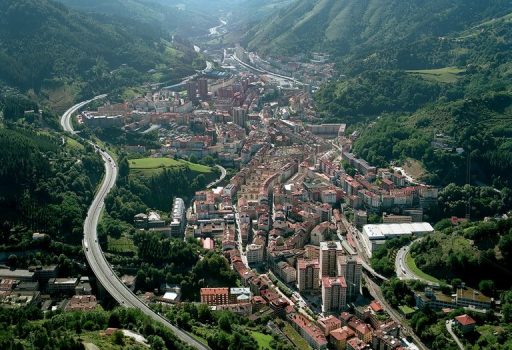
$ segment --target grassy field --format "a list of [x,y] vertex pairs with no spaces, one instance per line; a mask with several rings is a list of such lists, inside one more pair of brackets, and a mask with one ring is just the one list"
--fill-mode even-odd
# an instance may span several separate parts
[[295,345],[296,349],[303,350],[310,350],[311,348],[308,344],[305,339],[301,337],[297,331],[290,325],[290,324],[286,323],[285,324],[283,331],[285,334],[292,342]]
[[432,282],[435,283],[440,283],[440,281],[434,277],[427,274],[422,271],[417,267],[415,262],[413,258],[409,252],[406,257],[406,264],[409,269],[416,275],[419,277]]
[[123,236],[118,239],[113,238],[109,236],[108,237],[108,250],[109,252],[118,253],[135,253],[135,247],[132,239],[131,239],[127,237]]
[[455,67],[445,67],[445,68],[425,70],[409,70],[406,72],[413,74],[418,75],[427,80],[435,81],[443,83],[454,83],[458,81],[458,80],[465,71],[464,69],[460,69]]
[[66,137],[65,140],[66,140],[66,144],[69,148],[77,150],[83,150],[84,148],[84,146],[74,139],[70,137]]
[[401,305],[400,307],[399,305],[399,309],[404,315],[408,316],[414,313],[416,311],[410,307],[406,305]]
[[148,176],[152,175],[160,171],[161,169],[182,168],[188,167],[192,171],[199,173],[208,174],[212,172],[212,170],[210,167],[198,164],[193,163],[183,160],[177,160],[170,158],[141,158],[139,159],[133,159],[129,160],[130,171],[134,174],[142,174]]
[[121,345],[114,344],[112,336],[104,336],[100,335],[98,331],[91,332],[81,333],[80,339],[85,343],[94,344],[98,348],[102,350],[113,350],[123,348],[130,347],[130,349],[138,349],[143,350],[148,348],[138,343],[132,339],[128,337],[123,338],[124,342],[124,346],[119,346]]
[[253,331],[252,330],[251,334],[256,340],[258,344],[259,349],[262,350],[271,349],[270,343],[273,339],[271,335],[267,335],[259,332]]

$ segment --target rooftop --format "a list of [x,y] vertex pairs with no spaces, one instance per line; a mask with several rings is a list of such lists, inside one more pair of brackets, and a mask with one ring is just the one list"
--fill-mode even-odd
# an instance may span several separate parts
[[460,324],[463,326],[467,326],[476,324],[476,321],[468,315],[466,314],[465,314],[455,317],[455,320]]
[[395,223],[391,224],[377,224],[365,225],[363,228],[364,233],[368,236],[369,239],[383,239],[389,236],[407,235],[411,235],[415,233],[429,233],[434,232],[434,228],[430,224],[426,222],[422,222],[420,223],[403,223],[399,224]]

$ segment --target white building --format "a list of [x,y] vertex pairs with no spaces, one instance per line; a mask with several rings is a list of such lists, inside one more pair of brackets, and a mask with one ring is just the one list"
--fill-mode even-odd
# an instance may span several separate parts
[[380,224],[365,225],[363,228],[362,237],[363,244],[368,256],[371,257],[374,250],[378,249],[378,247],[384,244],[386,240],[391,238],[416,235],[417,236],[434,232],[434,228],[429,223],[421,222],[422,223]]
[[264,249],[263,245],[255,244],[251,244],[246,247],[246,253],[248,264],[255,264],[260,263],[263,261],[264,255]]

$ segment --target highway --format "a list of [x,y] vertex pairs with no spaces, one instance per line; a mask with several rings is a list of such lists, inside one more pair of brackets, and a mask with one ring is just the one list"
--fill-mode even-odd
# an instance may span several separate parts
[[[105,175],[102,183],[88,211],[84,224],[84,229],[83,248],[88,262],[92,270],[100,283],[113,298],[121,305],[125,307],[132,307],[141,310],[143,313],[172,330],[177,337],[182,341],[195,348],[202,350],[210,349],[196,340],[185,332],[173,325],[166,319],[149,308],[149,306],[143,302],[128,288],[123,283],[113,270],[104,255],[98,242],[97,235],[97,227],[100,215],[104,206],[104,201],[110,190],[114,187],[118,173],[118,168],[114,160],[110,154],[95,145],[104,162],[105,168]],[[101,95],[90,100],[79,103],[72,107],[63,114],[61,118],[61,125],[65,131],[74,134],[71,119],[72,115],[81,108],[91,102],[98,99],[104,98],[107,95]]]
[[216,166],[221,172],[221,176],[216,180],[207,185],[207,189],[209,189],[215,186],[221,182],[223,181],[227,174],[227,172],[225,168],[219,165],[216,165]]
[[231,57],[240,64],[245,67],[253,70],[259,73],[264,74],[285,80],[290,81],[298,85],[303,85],[303,83],[291,77],[271,72],[267,70],[250,65],[243,61],[237,57],[236,53]]
[[417,275],[407,266],[406,259],[414,242],[422,240],[420,238],[412,242],[406,246],[403,247],[397,252],[395,260],[395,271],[397,276],[401,279],[412,279],[421,281],[429,285],[439,285],[436,283],[425,279]]

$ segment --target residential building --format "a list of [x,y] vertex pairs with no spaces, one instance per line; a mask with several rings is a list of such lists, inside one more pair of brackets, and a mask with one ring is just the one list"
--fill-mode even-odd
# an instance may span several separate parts
[[334,242],[333,241],[329,242],[320,242],[320,276],[322,277],[326,276],[331,277],[337,276],[337,262],[339,258],[343,255],[343,249],[341,243],[338,241]]
[[186,83],[187,91],[187,96],[190,101],[195,101],[197,98],[197,82],[191,80]]
[[230,288],[229,293],[229,304],[243,304],[250,303],[251,298],[252,294],[251,293],[250,288]]
[[393,350],[397,349],[401,347],[401,340],[380,330],[374,332],[372,340],[372,348],[375,350]]
[[97,301],[95,295],[74,295],[68,302],[65,307],[65,311],[90,311],[95,309],[97,305]]
[[341,328],[338,328],[330,332],[329,337],[329,342],[335,350],[345,350],[347,347],[347,341],[355,336],[355,334],[353,330],[346,326],[345,326]]
[[359,257],[355,255],[342,255],[338,260],[338,264],[337,268],[338,272],[337,275],[344,277],[347,284],[347,301],[349,302],[354,301],[360,293],[361,285],[361,279],[362,265],[361,261]]
[[344,310],[347,306],[347,285],[344,277],[322,277],[322,312],[327,313],[333,311],[337,311]]
[[184,202],[182,198],[175,197],[173,205],[171,215],[172,220],[170,225],[171,231],[171,236],[176,237],[180,237],[183,235],[186,223],[186,207]]
[[356,334],[357,337],[361,340],[366,343],[371,343],[372,339],[372,331],[369,325],[368,325],[359,319],[355,317],[354,317],[349,321],[348,325]]
[[201,100],[206,100],[208,97],[208,80],[205,78],[201,78],[197,80],[198,84],[198,90]]
[[276,271],[282,280],[286,283],[291,283],[295,282],[297,277],[297,273],[296,269],[292,267],[289,263],[283,261],[278,263],[277,262],[277,266]]
[[247,111],[245,108],[239,107],[234,107],[233,110],[233,119],[234,123],[243,128],[245,128],[247,123]]
[[297,287],[300,292],[309,291],[320,290],[320,282],[319,278],[320,274],[320,267],[319,263],[317,259],[309,260],[301,259],[297,259]]
[[455,317],[455,325],[460,329],[462,333],[466,333],[471,332],[475,329],[476,323],[476,321],[468,315],[464,314],[459,316]]
[[48,281],[48,294],[74,294],[79,282],[79,278],[53,278]]
[[229,288],[201,288],[200,292],[201,302],[210,306],[222,305],[226,305],[230,303],[229,294]]
[[329,315],[331,316],[323,317],[318,319],[318,324],[320,328],[324,333],[325,336],[328,336],[330,332],[341,327],[341,321],[333,315]]
[[299,333],[308,343],[313,349],[318,350],[322,350],[327,349],[328,342],[325,336],[318,326],[314,322],[310,320],[305,316],[299,313],[292,313],[287,316],[292,325]]
[[257,264],[263,262],[264,256],[264,247],[263,245],[255,244],[249,244],[246,248],[246,253],[248,264]]
[[347,341],[347,345],[346,349],[349,350],[371,350],[371,346],[358,338],[352,338]]

